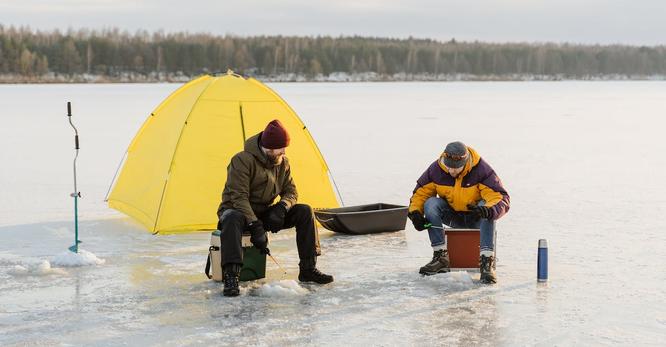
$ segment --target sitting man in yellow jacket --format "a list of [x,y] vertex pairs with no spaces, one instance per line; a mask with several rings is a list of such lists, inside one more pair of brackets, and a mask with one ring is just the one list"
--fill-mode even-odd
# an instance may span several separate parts
[[420,269],[421,274],[429,275],[451,271],[443,224],[456,228],[480,228],[480,278],[482,283],[496,283],[494,248],[495,221],[508,212],[510,204],[510,198],[501,181],[489,164],[481,158],[475,150],[460,142],[453,142],[448,144],[439,159],[431,164],[418,180],[410,201],[409,217],[415,228],[420,231],[428,228],[429,236],[434,253],[431,261]]

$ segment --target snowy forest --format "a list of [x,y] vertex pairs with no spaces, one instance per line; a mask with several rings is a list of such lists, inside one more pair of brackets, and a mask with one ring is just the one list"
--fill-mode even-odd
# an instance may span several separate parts
[[0,26],[0,82],[133,82],[184,80],[205,73],[223,72],[230,69],[245,75],[263,77],[270,80],[330,80],[335,76],[362,76],[360,80],[517,80],[538,79],[663,79],[666,74],[666,46],[586,45],[559,43],[501,43],[446,41],[413,38],[403,39],[364,37],[242,36],[138,31],[133,33],[116,29],[101,30],[37,31],[26,28]]

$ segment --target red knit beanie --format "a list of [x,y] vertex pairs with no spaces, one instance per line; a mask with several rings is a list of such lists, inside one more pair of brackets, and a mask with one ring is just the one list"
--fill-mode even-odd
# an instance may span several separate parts
[[268,124],[263,132],[261,136],[261,146],[268,149],[277,149],[286,147],[289,145],[290,139],[289,135],[286,130],[282,124],[279,120],[275,119]]

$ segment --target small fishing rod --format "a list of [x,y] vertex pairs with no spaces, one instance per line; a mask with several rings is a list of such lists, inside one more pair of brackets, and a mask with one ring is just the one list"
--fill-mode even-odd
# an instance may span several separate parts
[[287,272],[280,264],[271,254],[270,251],[267,253],[266,253],[273,261],[281,270],[282,271],[283,271],[286,276]]
[[435,226],[430,223],[428,223],[423,226],[426,228],[432,228],[445,230],[446,228],[438,226]]
[[74,198],[74,213],[75,235],[74,245],[68,248],[69,250],[75,253],[78,253],[78,244],[82,242],[78,238],[78,199],[81,195],[77,188],[77,177],[76,164],[79,152],[79,140],[78,131],[72,122],[71,102],[67,102],[67,116],[70,124],[75,132],[75,157],[73,163],[74,187],[74,192],[69,195]]

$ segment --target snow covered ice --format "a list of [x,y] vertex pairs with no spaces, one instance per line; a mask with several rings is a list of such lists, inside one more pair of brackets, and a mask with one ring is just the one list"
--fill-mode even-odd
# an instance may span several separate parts
[[[210,234],[154,236],[105,205],[103,199],[125,149],[147,115],[178,85],[0,85],[3,112],[0,130],[0,184],[0,345],[149,345],[182,346],[215,345],[523,345],[661,345],[666,337],[666,273],[662,265],[666,255],[666,179],[666,142],[663,138],[666,84],[658,82],[513,82],[269,84],[292,106],[308,126],[331,169],[346,205],[380,202],[406,205],[417,178],[450,141],[461,140],[478,150],[494,167],[511,195],[511,212],[498,222],[498,285],[479,285],[478,274],[459,272],[421,278],[417,270],[432,257],[426,232],[415,232],[409,222],[405,231],[363,236],[340,235],[320,229],[323,255],[319,260],[320,269],[335,276],[334,283],[322,286],[297,282],[298,262],[293,231],[283,231],[271,238],[270,250],[288,274],[268,259],[266,280],[241,283],[241,297],[222,298],[220,285],[203,276]],[[79,206],[82,259],[71,260],[66,252],[73,241],[72,162],[74,137],[66,118],[66,101],[72,101],[74,119],[82,140],[78,164]],[[536,283],[536,252],[540,237],[549,241],[549,282],[543,286]]]
[[69,251],[65,251],[55,256],[52,262],[54,265],[62,267],[74,267],[81,266],[100,265],[105,263],[104,259],[99,259],[96,255],[85,250],[79,248],[77,253]]

